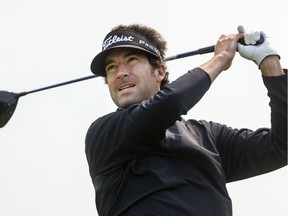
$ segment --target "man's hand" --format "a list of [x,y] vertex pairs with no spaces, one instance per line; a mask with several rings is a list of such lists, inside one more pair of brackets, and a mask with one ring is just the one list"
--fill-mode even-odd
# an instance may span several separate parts
[[239,39],[243,37],[244,33],[239,33],[237,34],[221,35],[216,44],[213,58],[211,59],[207,62],[201,65],[200,68],[201,68],[208,73],[210,77],[212,82],[213,82],[218,75],[223,71],[228,69],[231,65],[235,55],[237,48],[237,44]]
[[[254,61],[257,65],[259,69],[263,60],[268,56],[278,56],[279,60],[281,58],[280,57],[278,53],[271,45],[269,38],[263,31],[259,31],[253,30],[246,33],[243,27],[238,27],[239,34],[241,32],[245,33],[244,34],[244,40],[246,45],[241,45],[243,44],[238,43],[238,51],[242,57],[246,58],[246,59]],[[265,42],[257,45],[257,41],[261,38],[261,34]]]

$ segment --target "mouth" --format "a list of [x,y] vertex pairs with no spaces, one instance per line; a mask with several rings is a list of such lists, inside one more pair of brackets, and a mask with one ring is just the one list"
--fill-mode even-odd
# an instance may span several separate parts
[[118,90],[121,91],[131,88],[135,87],[135,84],[129,84],[121,86]]

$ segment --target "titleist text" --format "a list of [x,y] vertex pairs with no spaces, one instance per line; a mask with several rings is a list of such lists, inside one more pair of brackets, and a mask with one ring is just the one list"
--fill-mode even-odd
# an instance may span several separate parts
[[120,35],[122,36],[113,35],[115,36],[111,36],[104,41],[102,47],[103,50],[107,49],[107,48],[113,44],[118,43],[116,42],[128,41],[132,42],[134,39],[134,37],[132,36],[128,36]]

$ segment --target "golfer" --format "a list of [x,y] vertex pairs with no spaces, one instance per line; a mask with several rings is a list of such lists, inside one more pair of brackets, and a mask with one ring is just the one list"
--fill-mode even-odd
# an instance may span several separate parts
[[[99,216],[212,216],[232,216],[232,204],[226,187],[227,183],[249,178],[275,170],[287,165],[287,77],[280,64],[280,56],[270,43],[265,33],[261,31],[240,32],[235,34],[221,35],[215,46],[214,56],[207,62],[189,71],[174,81],[169,83],[165,60],[166,42],[159,33],[150,27],[138,24],[116,26],[108,33],[103,42],[102,51],[92,60],[91,69],[93,73],[104,78],[107,83],[111,97],[118,109],[94,121],[88,130],[85,141],[86,145],[85,149],[90,172],[96,195],[96,205]],[[196,105],[217,77],[231,66],[236,50],[243,57],[256,63],[255,71],[260,70],[270,99],[271,115],[271,128],[260,128],[254,131],[247,129],[234,129],[224,124],[209,121],[189,119],[185,120],[183,116]],[[237,43],[242,38],[248,46]],[[262,36],[263,41],[257,45]]]

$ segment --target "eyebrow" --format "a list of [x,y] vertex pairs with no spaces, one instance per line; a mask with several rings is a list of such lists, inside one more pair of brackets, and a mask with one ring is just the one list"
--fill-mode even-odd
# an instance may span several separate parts
[[[130,50],[126,53],[124,53],[124,57],[127,57],[131,55],[138,55],[136,54],[141,55],[145,55],[143,51],[143,54],[141,51],[137,50],[131,50],[130,52]],[[112,60],[110,60],[106,61],[105,59],[105,67],[108,65],[114,61]]]

